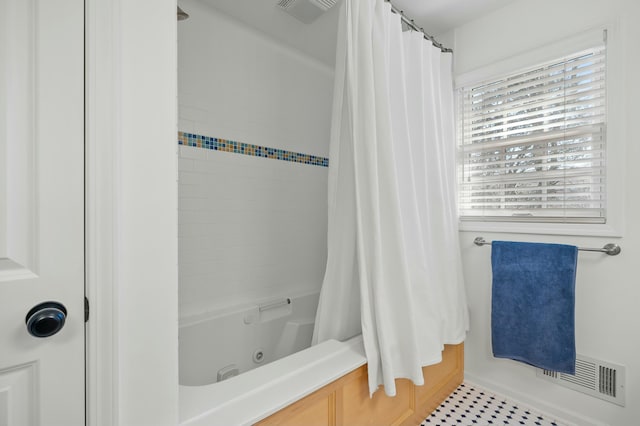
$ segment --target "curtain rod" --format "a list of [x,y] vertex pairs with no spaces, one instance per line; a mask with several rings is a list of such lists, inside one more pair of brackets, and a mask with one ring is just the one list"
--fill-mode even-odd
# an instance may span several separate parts
[[453,50],[445,47],[440,43],[432,36],[426,33],[422,27],[418,27],[414,22],[414,20],[407,17],[404,12],[392,4],[390,0],[386,0],[391,6],[391,11],[399,15],[400,15],[402,21],[407,25],[414,30],[419,32],[423,34],[424,38],[431,42],[434,46],[438,48],[444,53],[453,53]]

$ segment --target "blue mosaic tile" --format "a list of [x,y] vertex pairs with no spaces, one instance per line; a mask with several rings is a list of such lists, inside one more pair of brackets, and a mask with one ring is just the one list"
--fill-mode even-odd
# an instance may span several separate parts
[[178,144],[181,145],[195,147],[212,150],[236,153],[245,155],[261,157],[293,162],[324,167],[329,167],[329,159],[325,157],[321,157],[307,154],[250,144],[235,141],[183,132],[178,132]]

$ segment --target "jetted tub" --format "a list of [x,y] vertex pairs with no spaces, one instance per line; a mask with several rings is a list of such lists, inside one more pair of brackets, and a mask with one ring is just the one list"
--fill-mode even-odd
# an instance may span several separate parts
[[333,340],[310,347],[319,294],[317,292],[266,300],[259,303],[196,316],[181,320],[179,333],[180,395],[180,422],[184,425],[248,425],[258,421],[366,363],[361,336],[344,343]]
[[463,381],[463,345],[445,345],[442,363],[424,368],[425,386],[416,386],[406,379],[397,380],[398,394],[391,399],[379,391],[370,400],[367,379],[365,354],[361,335],[344,342],[331,340],[297,351],[310,344],[318,293],[289,298],[268,300],[256,305],[183,320],[180,327],[180,378],[179,397],[180,425],[191,426],[225,426],[250,425],[263,420],[268,424],[280,424],[283,420],[292,424],[307,424],[311,422],[331,424],[337,419],[346,424],[371,424],[375,423],[407,425],[418,424],[451,392]]
[[272,414],[360,367],[366,363],[361,335],[344,342],[329,340],[233,378],[209,385],[197,386],[180,386],[179,392],[180,408],[180,424],[191,426],[209,426],[250,425]]
[[257,303],[182,319],[179,330],[179,372],[181,385],[194,386],[208,385],[223,381],[309,347],[311,342],[319,294],[316,292],[264,300]]

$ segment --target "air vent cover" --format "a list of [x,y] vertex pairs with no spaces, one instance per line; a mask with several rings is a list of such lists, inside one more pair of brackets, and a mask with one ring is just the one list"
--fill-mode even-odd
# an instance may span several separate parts
[[625,406],[625,367],[584,356],[579,354],[576,358],[575,375],[566,374],[542,369],[537,369],[537,376],[563,386],[621,406]]
[[280,0],[278,4],[278,6],[285,9],[291,6],[296,0]]
[[277,3],[277,7],[303,22],[308,24],[312,22],[325,12],[336,4],[337,0],[281,0]]
[[318,4],[321,7],[325,9],[325,11],[331,8],[332,7],[336,4],[337,0],[315,0],[314,2]]

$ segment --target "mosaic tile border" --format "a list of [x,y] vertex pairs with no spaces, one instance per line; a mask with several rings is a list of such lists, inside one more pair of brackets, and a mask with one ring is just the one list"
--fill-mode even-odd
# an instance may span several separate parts
[[178,132],[178,144],[181,145],[234,153],[293,162],[324,167],[329,167],[329,158],[322,157],[290,151],[245,143],[224,139],[183,132]]

